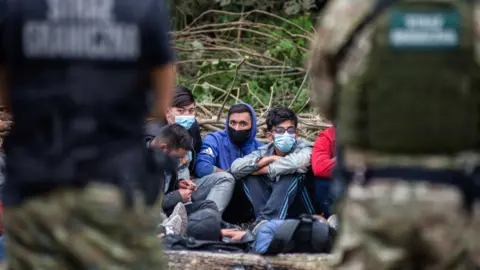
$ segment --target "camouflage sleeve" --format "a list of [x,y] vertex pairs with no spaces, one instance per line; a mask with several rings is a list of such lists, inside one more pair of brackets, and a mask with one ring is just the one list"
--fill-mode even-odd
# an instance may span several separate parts
[[311,52],[307,66],[311,76],[312,88],[312,99],[323,115],[332,120],[334,108],[334,101],[335,81],[339,80],[335,76],[335,71],[331,65],[331,60],[348,39],[359,23],[362,21],[372,8],[376,1],[374,0],[332,0],[327,5],[321,17],[310,48]]

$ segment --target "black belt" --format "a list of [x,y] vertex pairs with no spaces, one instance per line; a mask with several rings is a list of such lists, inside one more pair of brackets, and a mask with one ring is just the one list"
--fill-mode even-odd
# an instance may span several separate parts
[[367,184],[375,178],[388,178],[399,179],[411,182],[426,182],[434,184],[448,185],[453,186],[459,189],[463,192],[464,196],[465,205],[468,210],[471,210],[474,200],[480,200],[480,167],[476,168],[473,172],[468,174],[464,171],[460,170],[446,169],[432,169],[417,167],[387,166],[389,167],[370,167],[365,170],[363,180],[363,184]]

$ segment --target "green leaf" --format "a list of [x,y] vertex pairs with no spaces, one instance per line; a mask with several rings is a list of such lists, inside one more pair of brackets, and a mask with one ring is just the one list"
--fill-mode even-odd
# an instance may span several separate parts
[[279,46],[283,49],[291,49],[295,48],[294,44],[289,40],[285,39],[283,39],[279,44]]

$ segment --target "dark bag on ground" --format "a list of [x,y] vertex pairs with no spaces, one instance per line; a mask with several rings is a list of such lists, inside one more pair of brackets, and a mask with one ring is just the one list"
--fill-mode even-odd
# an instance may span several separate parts
[[165,250],[174,250],[178,251],[182,250],[197,251],[203,251],[225,253],[244,253],[249,251],[250,247],[254,240],[254,237],[244,237],[245,240],[239,241],[224,242],[222,241],[208,241],[196,240],[195,238],[176,235],[167,235],[162,238],[162,240]]
[[256,236],[256,241],[253,252],[268,255],[274,255],[282,253],[329,253],[331,250],[336,231],[326,223],[310,216],[303,216],[298,219],[284,220],[272,220],[263,225],[259,230]]

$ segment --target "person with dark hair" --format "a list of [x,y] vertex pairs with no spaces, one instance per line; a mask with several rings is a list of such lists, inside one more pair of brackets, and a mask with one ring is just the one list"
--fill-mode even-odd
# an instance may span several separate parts
[[[205,178],[216,179],[220,177],[227,177],[231,180],[235,187],[233,193],[229,198],[233,202],[228,206],[228,210],[224,215],[228,221],[235,223],[243,222],[251,216],[250,212],[245,208],[245,204],[241,202],[244,196],[241,185],[239,186],[235,181],[232,175],[228,172],[232,163],[238,158],[242,157],[249,154],[259,148],[263,144],[259,141],[255,139],[257,132],[257,121],[255,112],[251,106],[245,103],[241,103],[232,106],[229,110],[225,124],[225,130],[217,132],[210,133],[206,135],[200,152],[197,159],[195,169],[197,176]],[[225,208],[220,210],[224,212]]]
[[[217,206],[220,212],[223,212],[227,206],[231,198],[234,189],[235,183],[234,179],[230,174],[223,172],[195,179],[190,175],[190,171],[188,170],[189,164],[192,160],[191,150],[192,148],[192,138],[186,129],[179,124],[171,124],[161,128],[154,140],[149,145],[150,148],[159,147],[158,140],[161,140],[173,143],[175,138],[178,140],[188,134],[188,148],[184,145],[181,152],[182,156],[179,160],[177,171],[175,176],[181,186],[190,187],[190,188],[195,187],[195,192],[191,191],[188,195],[185,191],[180,190],[180,193],[175,193],[175,198],[172,203],[172,207],[183,198],[186,196],[194,201],[203,200],[207,199],[213,201]],[[165,143],[164,146],[169,145],[169,143]],[[177,130],[181,127],[181,131]]]
[[306,187],[307,174],[311,169],[311,156],[313,144],[298,137],[297,125],[298,121],[296,114],[290,109],[285,107],[278,107],[270,110],[267,117],[268,138],[271,142],[246,156],[233,162],[230,171],[235,178],[244,182],[247,196],[253,206],[255,217],[254,227],[265,221],[275,219],[295,218],[304,213],[314,214],[315,212],[309,193]]
[[224,172],[229,170],[233,161],[240,157],[247,155],[256,150],[264,144],[256,139],[257,129],[256,116],[255,112],[251,106],[244,103],[231,106],[226,119],[225,127],[225,131],[214,132],[206,135],[200,152],[197,159],[195,171],[198,177],[203,177],[218,172]]
[[175,89],[173,99],[170,107],[166,110],[164,119],[160,119],[149,121],[145,126],[145,140],[148,146],[151,142],[158,134],[161,128],[167,124],[171,124],[176,123],[181,125],[186,128],[193,139],[193,146],[187,154],[187,158],[188,162],[181,168],[182,172],[178,175],[182,178],[190,179],[194,174],[196,155],[199,153],[202,143],[200,128],[195,118],[196,108],[196,103],[191,90],[183,86],[177,86]]
[[[163,202],[163,210],[168,215],[172,214],[179,203],[185,204],[185,209],[188,216],[188,226],[181,226],[186,228],[186,235],[202,240],[216,240],[215,236],[220,232],[220,227],[221,219],[216,202],[207,199],[209,193],[222,192],[223,188],[222,183],[213,183],[209,186],[205,185],[198,186],[190,180],[185,180],[179,179],[177,173],[165,173],[165,183],[164,188],[165,196]],[[175,159],[179,160],[180,163],[185,162],[185,156],[191,147],[192,139],[187,130],[182,126],[178,124],[170,124],[160,129],[159,134],[152,142],[151,147],[162,150],[166,154]],[[200,196],[191,197],[198,192]],[[211,231],[213,227],[213,239]]]

